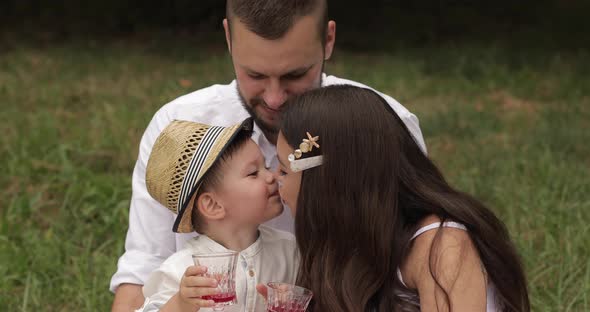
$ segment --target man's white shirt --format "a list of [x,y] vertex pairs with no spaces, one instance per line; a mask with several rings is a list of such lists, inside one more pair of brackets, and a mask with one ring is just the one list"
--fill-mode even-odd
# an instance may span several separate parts
[[[187,120],[211,125],[228,126],[238,123],[250,116],[243,107],[237,91],[236,80],[227,85],[213,85],[180,97],[165,105],[155,114],[141,138],[138,157],[132,176],[132,194],[129,217],[129,224],[125,244],[125,253],[119,258],[117,272],[111,277],[110,290],[114,292],[118,285],[125,283],[144,285],[150,273],[158,268],[173,253],[184,248],[188,241],[198,235],[197,233],[180,234],[171,232],[176,215],[175,215],[151,197],[147,191],[145,181],[145,170],[154,142],[163,129],[174,120]],[[390,105],[409,129],[415,140],[426,154],[426,148],[417,117],[390,96],[379,93]],[[252,137],[259,146],[266,160],[266,165],[274,170],[278,165],[275,146],[268,141],[256,125]],[[280,216],[266,223],[266,225],[293,233],[293,220],[287,208]],[[344,84],[370,88],[359,83],[323,74],[323,86]]]

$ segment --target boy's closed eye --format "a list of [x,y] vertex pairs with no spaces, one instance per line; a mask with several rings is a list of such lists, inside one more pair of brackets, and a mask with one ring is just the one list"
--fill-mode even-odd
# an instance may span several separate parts
[[270,167],[268,167],[263,164],[263,165],[260,166],[260,168],[254,169],[250,169],[247,175],[248,176],[257,177],[262,169],[263,167],[266,170],[270,170]]

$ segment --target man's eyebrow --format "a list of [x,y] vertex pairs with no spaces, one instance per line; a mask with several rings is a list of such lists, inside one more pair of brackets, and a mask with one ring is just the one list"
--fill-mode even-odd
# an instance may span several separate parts
[[245,71],[251,74],[256,74],[263,75],[257,71],[251,69],[245,66],[241,66]]
[[314,65],[309,65],[309,66],[297,68],[288,72],[281,76],[295,75],[304,73],[311,69],[313,66]]

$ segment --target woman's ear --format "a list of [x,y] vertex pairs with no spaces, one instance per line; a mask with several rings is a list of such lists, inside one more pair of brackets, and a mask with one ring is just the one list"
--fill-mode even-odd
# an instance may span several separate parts
[[203,192],[199,197],[197,201],[197,207],[200,214],[204,221],[215,220],[219,220],[224,218],[226,213],[225,209],[221,203],[217,199],[216,195],[212,192]]

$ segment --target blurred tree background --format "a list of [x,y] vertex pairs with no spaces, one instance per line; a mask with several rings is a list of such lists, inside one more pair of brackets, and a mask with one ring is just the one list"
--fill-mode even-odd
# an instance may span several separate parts
[[[339,47],[355,49],[385,49],[392,45],[409,45],[416,46],[461,40],[482,41],[515,39],[511,42],[546,48],[574,48],[587,47],[589,43],[590,24],[586,21],[590,8],[589,0],[495,0],[376,0],[362,1],[341,0],[330,2],[330,16],[338,22],[338,37]],[[56,39],[63,39],[74,37],[116,35],[158,31],[206,34],[220,29],[224,14],[225,0],[167,0],[124,1],[114,0],[90,1],[58,0],[52,1],[24,0],[4,0],[0,6],[0,25],[6,34]]]

